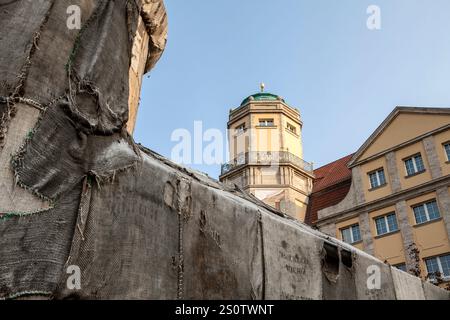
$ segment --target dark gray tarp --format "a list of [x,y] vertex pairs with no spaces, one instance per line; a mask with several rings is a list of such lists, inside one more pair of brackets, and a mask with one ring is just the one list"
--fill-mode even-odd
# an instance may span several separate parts
[[51,295],[55,290],[61,278],[71,245],[78,210],[80,186],[76,186],[71,193],[60,199],[54,209],[30,215],[5,217],[0,219],[0,233],[2,241],[0,248],[0,298],[19,296],[23,294],[34,293],[41,295]]
[[[35,40],[39,35],[43,26],[46,21],[54,1],[50,0],[35,1],[33,0],[18,0],[14,1],[1,1],[0,4],[0,74],[0,96],[6,97],[14,93],[23,94],[23,83],[27,76],[27,72],[31,64],[31,56],[36,50]],[[53,51],[58,50],[55,46]],[[49,92],[51,87],[47,87]],[[39,91],[46,91],[45,89]]]
[[[139,198],[133,204],[142,208],[151,197],[141,199],[142,195],[127,184],[119,185],[113,183],[120,174],[123,180],[134,184],[132,169],[144,167],[141,154],[124,128],[128,118],[128,73],[130,66],[132,39],[143,4],[159,17],[164,8],[161,1],[149,1],[103,0],[90,1],[20,0],[22,1],[0,1],[0,149],[8,135],[8,128],[18,109],[28,106],[42,110],[37,125],[30,127],[29,133],[14,144],[21,146],[4,167],[14,173],[15,183],[37,199],[44,199],[52,204],[50,209],[29,214],[18,210],[0,211],[0,233],[3,241],[0,247],[0,297],[8,297],[31,293],[53,294],[62,279],[72,246],[71,242],[77,240],[78,223],[83,182],[95,183],[93,201],[97,196],[104,201],[92,202],[101,206],[107,198],[108,188],[124,188]],[[77,5],[81,8],[82,30],[67,29],[67,7]],[[109,202],[109,206],[135,214],[134,206]],[[165,26],[148,23],[150,33],[161,33]],[[125,233],[136,233],[132,220],[123,222],[129,229],[120,228]],[[142,176],[141,187],[145,189],[154,177],[150,174]],[[8,197],[7,192],[2,189],[1,197]],[[104,256],[104,263],[108,264],[109,256]],[[111,213],[104,207],[102,213]],[[24,126],[32,124],[30,119]],[[125,243],[129,250],[133,247]],[[158,58],[154,52],[153,60]]]
[[[353,266],[355,270],[355,278],[357,299],[362,300],[395,300],[395,289],[391,273],[391,268],[377,259],[366,254],[361,253],[354,255],[354,261]],[[378,279],[370,278],[374,280],[369,282],[373,287],[368,288],[367,283],[369,276],[378,277],[379,274],[379,288],[377,288],[378,284],[374,281],[378,281]]]
[[182,236],[182,251],[180,258],[183,262],[181,296],[186,299],[196,299],[200,298],[215,299],[263,299],[262,274],[262,247],[260,221],[260,214],[257,205],[251,205],[247,202],[222,190],[208,187],[195,181],[191,182],[185,178],[181,180],[171,181],[167,186],[169,195],[173,186],[178,185],[178,193],[187,192],[187,197],[183,197],[185,208],[180,217],[180,232]]
[[128,83],[131,54],[130,41],[130,32],[126,15],[127,9],[126,1],[99,1],[93,13],[78,35],[70,58],[67,67],[70,78],[69,103],[66,105],[72,119],[83,126],[84,131],[100,133],[105,134],[120,130],[128,119],[128,106],[129,88]]
[[421,280],[420,279],[398,269],[394,267],[391,267],[391,271],[397,300],[424,300],[425,298]]
[[[47,16],[41,18],[42,22],[37,32],[36,28],[29,30],[35,32],[36,44],[34,51],[30,54],[30,62],[27,75],[23,85],[23,94],[29,98],[39,102],[43,105],[47,105],[54,101],[65,94],[68,87],[68,76],[67,67],[79,34],[79,30],[72,30],[66,27],[68,15],[66,12],[69,5],[67,1],[52,1],[46,0],[45,3],[51,3],[51,7],[47,5],[48,9],[42,12]],[[95,1],[87,1],[75,0],[70,2],[71,5],[79,6],[81,10],[81,20],[82,26],[86,24],[94,9],[94,5]],[[24,4],[22,0],[19,7],[27,7],[28,3]],[[26,2],[38,3],[43,1],[35,1],[31,0]],[[28,19],[34,20],[34,12]],[[17,22],[13,21],[13,25]]]
[[[151,41],[147,66],[151,68],[161,53],[166,23],[163,3],[159,0],[18,0],[0,2],[0,151],[2,155],[2,177],[26,194],[13,208],[5,209],[10,195],[3,188],[0,195],[0,233],[0,298],[35,297],[110,299],[349,299],[368,296],[360,291],[364,277],[358,266],[364,267],[365,261],[353,258],[363,253],[288,218],[238,189],[230,189],[200,173],[177,166],[134,142],[125,129],[128,116],[130,49],[138,17],[143,16]],[[78,4],[83,14],[81,31],[66,28],[67,7]],[[68,265],[81,267],[81,290],[71,290],[66,286]],[[402,276],[393,284],[408,287],[408,282],[416,282]],[[23,117],[27,107],[34,110],[33,117]],[[375,298],[393,298],[388,291]],[[12,119],[24,125],[22,132]],[[28,204],[31,210],[19,210]],[[7,150],[2,148],[5,141],[9,144]]]
[[73,121],[62,109],[70,103],[65,99],[61,99],[58,103],[45,111],[38,125],[34,130],[32,138],[28,140],[20,152],[13,157],[13,167],[22,184],[49,199],[56,199],[61,195],[71,191],[74,185],[78,185],[87,174],[102,176],[113,176],[115,171],[131,167],[139,161],[139,155],[133,148],[133,143],[126,137],[126,133],[116,133],[108,136],[90,135],[78,130]]
[[322,277],[323,289],[323,299],[328,300],[354,300],[357,298],[356,291],[355,275],[352,263],[352,251],[340,247],[333,244],[325,243],[322,253],[323,257],[323,264],[322,269],[323,273]]
[[95,299],[103,298],[118,299],[122,298],[135,299],[175,299],[177,295],[179,238],[178,229],[179,220],[177,211],[170,208],[162,200],[165,184],[161,182],[171,180],[173,174],[167,168],[148,156],[143,155],[144,161],[125,174],[118,174],[113,183],[103,184],[100,190],[93,179],[86,182],[82,198],[75,236],[67,265],[78,265],[82,271],[82,290],[78,292],[68,291],[63,280],[58,293],[57,298],[71,297]]
[[284,299],[295,300],[299,299],[308,300],[317,300],[322,299],[322,261],[321,254],[324,241],[310,233],[295,226],[292,222],[280,217],[265,214],[262,216],[264,247],[265,289],[265,298],[270,299]]
[[444,290],[443,290],[434,284],[433,284],[429,282],[423,282],[423,288],[425,299],[430,300],[450,300],[450,291]]

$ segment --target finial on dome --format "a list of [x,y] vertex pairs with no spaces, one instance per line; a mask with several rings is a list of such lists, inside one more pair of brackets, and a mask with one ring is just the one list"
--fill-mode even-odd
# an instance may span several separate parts
[[261,93],[263,93],[265,89],[265,84],[262,82],[260,85]]

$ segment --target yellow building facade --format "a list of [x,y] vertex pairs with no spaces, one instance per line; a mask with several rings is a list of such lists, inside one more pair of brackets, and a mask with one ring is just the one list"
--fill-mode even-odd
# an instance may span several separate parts
[[312,164],[303,161],[302,132],[303,124],[298,110],[290,106],[279,96],[264,92],[263,86],[261,92],[248,97],[241,104],[238,108],[230,111],[228,127],[229,151],[231,162],[223,165],[220,180],[225,183],[238,186],[269,205],[302,221],[304,220],[308,198],[312,188],[313,171]]
[[401,269],[440,281],[450,281],[450,108],[421,108],[397,107],[353,156],[347,167],[351,170],[351,187],[346,197],[338,204],[318,211],[318,218],[315,224],[321,231],[350,243],[382,260]]

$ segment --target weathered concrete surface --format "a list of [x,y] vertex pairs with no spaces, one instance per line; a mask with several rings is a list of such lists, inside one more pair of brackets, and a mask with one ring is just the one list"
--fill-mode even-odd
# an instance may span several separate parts
[[401,191],[400,175],[398,170],[395,153],[396,152],[392,151],[386,154],[386,160],[388,176],[390,177],[390,181],[393,194],[394,193]]
[[[166,24],[164,8],[161,0],[127,1],[42,0],[38,9],[34,0],[2,3],[0,13],[0,74],[3,78],[0,88],[0,137],[7,145],[1,152],[13,151],[11,163],[3,153],[1,168],[13,175],[25,195],[6,210],[5,192],[0,193],[0,204],[5,206],[0,215],[0,298],[30,298],[141,299],[390,299],[404,297],[409,287],[415,289],[419,298],[434,298],[437,294],[425,294],[419,279],[400,274],[363,252],[306,226],[275,211],[237,188],[228,188],[202,174],[179,166],[135,143],[126,131],[130,90],[129,73],[139,18],[145,21],[150,38],[147,68],[152,66],[161,53]],[[66,7],[77,3],[83,10],[85,27],[77,33],[65,30]],[[69,266],[78,266],[81,272],[81,287],[75,290],[67,286]],[[19,102],[38,107],[37,125],[21,114]],[[379,268],[380,288],[368,286],[369,266]],[[34,213],[19,210],[39,208],[41,198],[53,205],[47,210]],[[14,117],[26,124],[27,130],[18,131]],[[11,49],[13,43],[20,44],[17,50]],[[32,134],[22,137],[29,128]],[[53,61],[68,61],[64,65]]]
[[422,283],[420,279],[409,274],[401,271],[393,267],[392,266],[391,271],[397,300],[424,300],[425,298]]
[[430,166],[432,179],[436,179],[442,176],[442,171],[440,161],[438,157],[438,153],[436,147],[435,139],[434,136],[429,136],[423,140],[423,144],[428,162],[429,166]]
[[406,200],[405,202],[404,200],[396,203],[396,210],[398,217],[399,228],[401,232],[402,236],[406,262],[406,266],[407,270],[415,270],[417,262],[413,256],[411,256],[411,250],[414,245],[414,237],[413,230],[409,222]]
[[447,188],[443,187],[444,188],[440,188],[436,191],[440,207],[442,208],[444,222],[445,224],[448,236],[450,237],[450,196],[447,190],[449,190]]
[[360,213],[359,218],[361,235],[364,247],[364,251],[372,255],[374,254],[374,245],[373,240],[371,235],[370,224],[370,220],[368,212],[365,212],[361,214]]
[[450,291],[444,291],[435,285],[432,284],[428,282],[423,282],[423,287],[424,295],[427,300],[449,300],[450,298]]

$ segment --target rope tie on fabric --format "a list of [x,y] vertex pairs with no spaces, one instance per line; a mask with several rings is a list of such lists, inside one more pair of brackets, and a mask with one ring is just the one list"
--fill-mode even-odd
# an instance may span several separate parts
[[79,218],[77,222],[77,228],[81,236],[82,241],[85,241],[85,238],[84,233],[87,221],[87,216],[89,213],[89,209],[91,200],[92,192],[92,187],[91,183],[92,177],[88,176],[84,179],[83,183],[83,187],[80,202],[78,213],[79,214]]
[[42,112],[46,110],[46,107],[45,107],[40,103],[32,99],[21,97],[15,97],[11,99],[16,103],[20,103],[25,104],[29,106],[33,107]]
[[178,280],[177,299],[179,300],[183,299],[184,281],[184,259],[183,238],[183,226],[184,222],[183,219],[182,214],[180,211],[178,214],[178,234],[179,238],[178,249],[178,263],[177,267],[178,271]]
[[191,198],[190,194],[191,190],[190,181],[184,178],[179,178],[177,181],[177,195],[176,206],[178,213],[178,234],[179,238],[178,249],[178,282],[177,299],[183,299],[184,291],[184,225],[185,221],[189,218],[191,206]]
[[191,181],[184,177],[177,175],[176,177],[176,181],[167,181],[164,193],[164,203],[173,210],[177,212],[178,217],[178,261],[173,259],[174,265],[177,269],[177,299],[181,300],[184,296],[184,224],[190,219],[192,211]]
[[261,296],[262,294],[262,300],[266,300],[266,283],[267,279],[266,274],[266,265],[265,250],[264,235],[263,220],[261,211],[258,210],[258,221],[260,230],[261,240],[261,253],[262,265],[261,263],[262,271],[262,278],[263,276],[262,283],[262,291]]
[[8,124],[11,118],[14,117],[15,111],[14,104],[11,102],[9,97],[0,97],[0,103],[6,104],[6,110],[1,114],[0,123],[0,151],[2,150],[4,145],[6,136],[8,129]]

